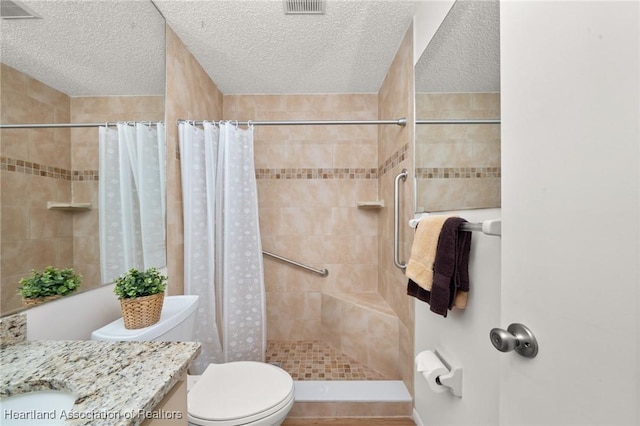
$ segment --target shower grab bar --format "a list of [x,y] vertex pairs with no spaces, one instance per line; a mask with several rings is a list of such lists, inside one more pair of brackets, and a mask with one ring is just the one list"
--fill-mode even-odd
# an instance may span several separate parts
[[267,256],[281,261],[295,266],[309,271],[317,274],[325,278],[330,272],[326,269],[317,269],[283,257],[263,250],[262,254]]
[[400,180],[405,181],[408,175],[407,169],[403,169],[395,178],[394,187],[394,265],[400,269],[404,270],[407,265],[399,260],[399,229],[400,225],[399,214],[399,186]]

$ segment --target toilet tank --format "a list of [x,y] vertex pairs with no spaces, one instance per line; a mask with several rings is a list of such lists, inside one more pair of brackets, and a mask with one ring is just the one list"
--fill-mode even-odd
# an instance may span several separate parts
[[199,296],[191,295],[183,295],[181,296],[169,296],[164,298],[163,306],[159,322],[148,327],[131,330],[125,328],[122,317],[99,329],[92,332],[90,340],[118,341],[193,341],[194,337],[195,319]]

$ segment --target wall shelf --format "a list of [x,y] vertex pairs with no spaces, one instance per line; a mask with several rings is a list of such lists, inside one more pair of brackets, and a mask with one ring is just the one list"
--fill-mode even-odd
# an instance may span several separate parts
[[361,209],[382,209],[384,206],[384,200],[377,200],[373,201],[358,201],[357,203],[357,207]]
[[47,209],[51,210],[72,211],[86,211],[91,210],[92,206],[91,203],[64,202],[48,201],[47,204]]

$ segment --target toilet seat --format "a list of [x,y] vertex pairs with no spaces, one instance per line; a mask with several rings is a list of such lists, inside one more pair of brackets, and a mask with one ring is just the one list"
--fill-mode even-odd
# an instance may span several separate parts
[[283,370],[270,364],[248,361],[242,361],[223,364],[212,364],[208,366],[200,378],[188,393],[188,414],[189,422],[197,425],[236,426],[254,422],[274,414],[291,405],[294,398],[294,387],[292,377]]

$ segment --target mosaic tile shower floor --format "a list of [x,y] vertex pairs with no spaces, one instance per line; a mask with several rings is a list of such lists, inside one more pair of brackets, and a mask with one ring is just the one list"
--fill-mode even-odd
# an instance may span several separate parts
[[289,373],[294,380],[386,380],[386,377],[362,363],[340,353],[324,342],[320,341],[267,341],[266,361],[279,366]]

